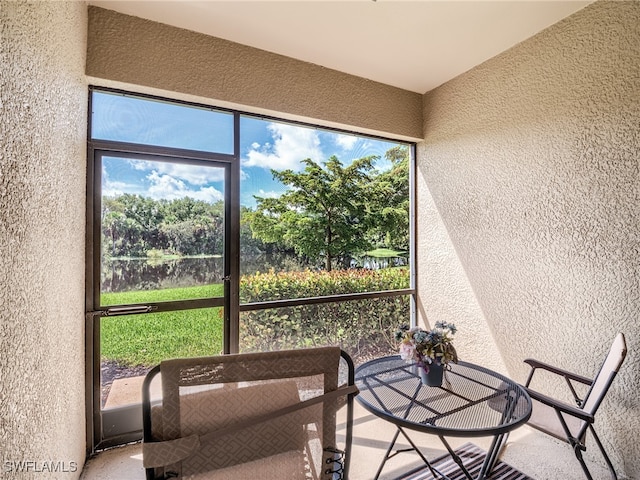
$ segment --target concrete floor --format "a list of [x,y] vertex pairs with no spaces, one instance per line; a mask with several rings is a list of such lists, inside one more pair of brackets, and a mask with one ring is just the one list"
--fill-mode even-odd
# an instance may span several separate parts
[[[510,435],[508,444],[503,451],[502,460],[536,480],[584,480],[584,475],[569,446],[527,427],[521,427]],[[355,402],[355,419],[350,480],[372,480],[395,431],[392,425],[371,415]],[[142,466],[141,444],[132,444],[101,452],[87,461],[80,480],[144,480],[144,470]],[[421,461],[414,452],[400,454],[388,461],[380,480],[389,480],[420,465]],[[438,438],[424,434],[412,433],[410,438],[422,448],[427,458],[435,458],[446,453]],[[450,439],[453,448],[469,441],[486,450],[491,439],[481,438],[472,439]],[[604,480],[610,478],[606,468],[589,461],[589,466],[595,480]],[[597,450],[589,452],[600,462]],[[405,441],[398,446],[408,446]]]

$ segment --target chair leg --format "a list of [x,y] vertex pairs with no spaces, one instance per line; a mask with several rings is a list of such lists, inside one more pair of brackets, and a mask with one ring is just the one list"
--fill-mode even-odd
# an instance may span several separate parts
[[574,452],[588,480],[593,480],[593,479],[582,455],[582,453],[586,448],[580,443],[572,439],[572,444]]
[[[594,480],[584,460],[582,452],[586,451],[586,447],[580,442],[572,438],[570,442],[573,448],[575,454],[588,480]],[[611,475],[612,480],[617,480],[617,475],[613,466],[603,446],[592,425],[589,425],[589,429],[607,465]]]
[[605,461],[608,467],[611,474],[612,480],[617,480],[617,475],[613,466],[602,444],[593,427],[593,425],[589,425],[589,429],[596,442]]

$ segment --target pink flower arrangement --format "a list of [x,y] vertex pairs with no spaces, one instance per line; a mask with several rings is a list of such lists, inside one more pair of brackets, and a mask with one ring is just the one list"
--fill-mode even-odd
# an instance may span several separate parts
[[411,328],[407,326],[400,327],[396,333],[396,340],[400,342],[399,353],[402,359],[408,362],[416,362],[428,372],[431,364],[435,363],[443,366],[451,362],[458,363],[458,358],[457,353],[453,345],[453,336],[457,330],[454,324],[445,322],[437,322],[432,330],[428,331],[418,327]]

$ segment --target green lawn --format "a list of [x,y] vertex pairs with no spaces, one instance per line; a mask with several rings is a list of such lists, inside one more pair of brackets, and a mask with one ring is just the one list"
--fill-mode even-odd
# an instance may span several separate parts
[[404,251],[394,250],[386,248],[378,248],[372,251],[364,252],[369,256],[377,258],[381,258],[396,257],[401,256],[406,254],[407,252]]
[[[139,315],[106,317],[101,320],[101,356],[103,360],[114,360],[123,365],[132,366],[139,365],[152,366],[167,358],[202,356],[220,354],[223,347],[223,313],[221,307]],[[104,305],[126,304],[203,298],[223,295],[223,284],[205,286],[133,292],[103,294],[102,301]]]
[[102,306],[144,303],[150,303],[166,301],[186,300],[204,298],[219,297],[223,297],[223,284],[212,284],[203,286],[175,288],[156,290],[145,290],[116,293],[104,293],[101,297],[101,302]]
[[[398,325],[407,321],[409,310],[408,303],[403,296],[332,304],[255,311],[245,317],[243,327],[249,340],[248,349],[257,346],[258,351],[280,343],[288,348],[296,348],[315,338],[330,338],[332,343],[343,342],[347,345],[359,345],[361,339],[369,337],[386,344],[390,331]],[[103,361],[111,360],[126,366],[153,366],[163,359],[215,355],[221,353],[223,348],[223,310],[219,307],[149,314],[106,317],[101,318],[101,357]],[[345,291],[377,291],[408,287],[409,283],[408,267],[371,271],[357,270],[253,275],[245,278],[241,287],[246,301],[263,301],[263,294],[270,298],[299,298],[325,295]],[[207,286],[106,294],[102,298],[103,305],[124,305],[223,296],[223,284]]]

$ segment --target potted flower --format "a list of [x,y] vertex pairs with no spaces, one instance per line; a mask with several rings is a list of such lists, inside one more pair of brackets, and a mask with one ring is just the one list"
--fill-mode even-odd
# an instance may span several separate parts
[[436,322],[435,327],[429,331],[417,327],[401,326],[396,333],[396,340],[400,342],[399,351],[401,358],[409,362],[417,362],[423,383],[433,386],[441,386],[443,371],[449,362],[458,363],[457,353],[453,345],[453,336],[457,330],[453,323],[441,322]]

